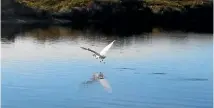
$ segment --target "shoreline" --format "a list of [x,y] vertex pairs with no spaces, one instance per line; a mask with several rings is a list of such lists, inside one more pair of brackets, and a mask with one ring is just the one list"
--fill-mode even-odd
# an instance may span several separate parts
[[180,10],[173,9],[168,7],[159,11],[160,12],[155,12],[151,9],[151,5],[142,7],[135,7],[137,3],[131,5],[126,3],[122,4],[112,3],[111,4],[107,3],[93,2],[90,8],[82,7],[75,7],[68,11],[62,12],[51,12],[43,10],[34,9],[24,5],[17,2],[14,2],[12,10],[13,12],[9,12],[4,7],[2,14],[2,23],[7,24],[13,23],[26,24],[36,24],[59,25],[63,25],[70,26],[76,28],[90,28],[92,27],[96,29],[115,29],[123,31],[132,28],[138,29],[139,27],[143,31],[154,27],[158,27],[166,29],[178,30],[186,32],[190,31],[197,32],[213,33],[213,4],[200,5],[193,7],[186,6]]

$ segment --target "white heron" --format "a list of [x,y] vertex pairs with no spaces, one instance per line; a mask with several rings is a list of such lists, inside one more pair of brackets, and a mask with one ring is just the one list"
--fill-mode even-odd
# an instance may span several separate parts
[[[99,53],[89,48],[81,47],[79,47],[85,50],[87,50],[95,54],[92,55],[97,59],[101,59],[101,61],[100,62],[104,60],[106,58],[106,54],[107,52],[111,47],[115,41],[116,40],[113,41],[108,45]],[[104,63],[105,63],[105,62],[104,61]]]

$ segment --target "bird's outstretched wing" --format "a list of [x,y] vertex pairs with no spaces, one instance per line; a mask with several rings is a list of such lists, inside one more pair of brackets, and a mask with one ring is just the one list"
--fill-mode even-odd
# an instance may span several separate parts
[[110,49],[113,44],[115,40],[113,41],[103,49],[100,53],[100,55],[104,56],[105,54],[106,56],[107,51]]
[[99,56],[101,55],[95,51],[88,48],[83,47],[79,47],[85,50],[87,50]]

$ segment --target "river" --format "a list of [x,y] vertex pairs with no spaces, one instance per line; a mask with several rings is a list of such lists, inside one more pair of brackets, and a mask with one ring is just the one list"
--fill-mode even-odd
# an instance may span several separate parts
[[[2,54],[1,62],[2,86],[2,108],[213,108],[212,91],[212,57],[213,55],[212,34],[205,34],[193,33],[153,31],[153,32],[131,35],[130,36],[108,35],[96,32],[92,32],[87,30],[81,31],[69,28],[56,26],[45,28],[36,28],[19,32],[13,34],[13,38],[5,36],[1,38]],[[95,50],[99,52],[113,40],[116,40],[112,47],[106,55],[105,64],[94,58],[91,53],[79,47],[87,47]],[[93,72],[102,72],[113,91],[109,92],[98,82],[90,83],[86,83],[92,76]],[[9,30],[1,32],[11,32]]]

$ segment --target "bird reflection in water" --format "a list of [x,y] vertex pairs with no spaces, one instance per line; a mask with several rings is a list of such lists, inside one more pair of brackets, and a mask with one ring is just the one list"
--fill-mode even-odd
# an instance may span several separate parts
[[87,85],[92,84],[96,82],[99,82],[105,90],[111,93],[112,91],[112,89],[109,83],[106,78],[105,78],[103,73],[101,72],[97,73],[99,72],[95,72],[94,74],[93,72],[92,78],[89,78],[91,79],[83,83],[84,85],[89,86]]

